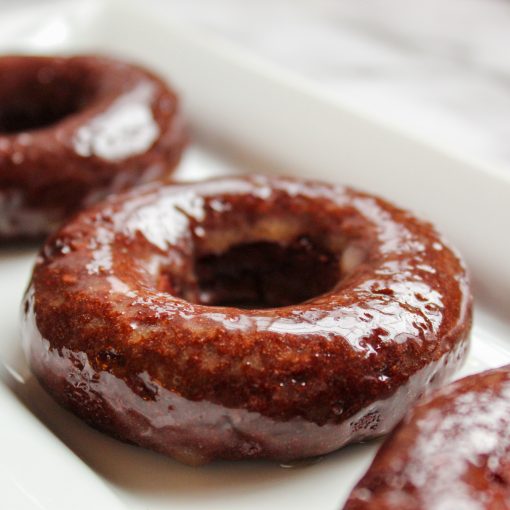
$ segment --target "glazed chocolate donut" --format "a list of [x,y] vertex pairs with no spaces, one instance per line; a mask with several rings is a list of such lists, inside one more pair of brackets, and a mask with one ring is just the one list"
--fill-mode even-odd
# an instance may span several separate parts
[[121,438],[196,465],[216,458],[233,459],[256,457],[286,460],[324,454],[349,443],[388,432],[427,386],[437,385],[459,365],[465,353],[471,322],[471,293],[463,264],[430,225],[378,198],[339,186],[290,179],[253,176],[224,178],[199,183],[148,187],[110,199],[80,214],[47,241],[37,261],[25,302],[23,336],[29,363],[42,384],[61,403],[94,426]]
[[414,408],[380,449],[371,467],[353,491],[344,510],[506,510],[510,509],[510,365],[464,378],[440,390]]
[[59,57],[7,56],[0,59],[0,240],[41,237],[51,231],[73,212],[104,197],[111,192],[123,190],[134,184],[167,176],[177,163],[185,142],[185,137],[176,95],[158,77],[139,67],[108,58],[91,56]]

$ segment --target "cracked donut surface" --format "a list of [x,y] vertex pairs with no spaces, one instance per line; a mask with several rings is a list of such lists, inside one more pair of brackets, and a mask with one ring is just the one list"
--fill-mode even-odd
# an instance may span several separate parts
[[150,185],[109,199],[79,214],[47,240],[37,260],[23,309],[23,343],[34,374],[57,400],[94,426],[122,439],[168,454],[184,462],[197,464],[216,459],[265,458],[287,460],[326,454],[348,443],[387,433],[425,389],[440,384],[464,360],[471,323],[471,292],[463,263],[429,224],[376,197],[337,185],[279,177],[252,176],[219,178],[198,183],[161,186]]

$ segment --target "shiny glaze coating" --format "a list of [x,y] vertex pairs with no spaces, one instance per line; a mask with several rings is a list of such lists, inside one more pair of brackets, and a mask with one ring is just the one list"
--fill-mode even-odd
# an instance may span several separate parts
[[510,365],[473,375],[457,381],[438,391],[415,407],[383,445],[368,471],[353,491],[344,510],[510,510]]
[[[55,398],[89,423],[116,436],[195,464],[218,458],[234,459],[260,457],[285,460],[325,454],[347,443],[387,433],[426,389],[442,382],[463,360],[471,324],[471,293],[463,264],[430,225],[378,198],[336,185],[284,178],[255,176],[223,178],[192,184],[145,187],[108,200],[78,215],[47,241],[37,261],[25,302],[23,326],[24,347],[34,373]],[[271,272],[258,275],[271,289],[257,307],[241,308],[223,305],[208,277],[200,276],[197,267],[217,270],[219,257],[228,252],[227,261],[215,278],[223,283],[220,293],[233,283],[235,299],[250,289],[238,285],[249,272],[250,253],[262,253],[259,243],[266,243],[273,258],[280,247],[293,246],[288,266],[294,266],[294,258],[311,256],[312,266],[298,265],[293,279],[279,281],[276,291],[292,283],[283,299],[273,297]],[[338,266],[337,278],[319,295],[293,305],[292,299],[302,295],[316,275],[330,275],[332,257]],[[238,249],[246,250],[239,261],[234,255]],[[297,281],[304,282],[305,289],[293,287]],[[232,279],[236,264],[243,267]],[[270,307],[286,301],[286,306]]]
[[132,185],[167,176],[177,163],[186,140],[178,108],[177,96],[159,78],[142,68],[109,58],[89,56],[63,57],[6,56],[0,58],[0,240],[40,237],[55,229],[70,214],[83,207],[105,197],[108,193],[126,189]]

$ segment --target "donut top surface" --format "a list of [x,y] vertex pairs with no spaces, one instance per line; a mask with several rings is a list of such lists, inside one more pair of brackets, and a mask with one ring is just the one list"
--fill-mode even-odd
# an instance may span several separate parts
[[504,510],[510,508],[510,365],[464,378],[440,390],[414,408],[391,437],[383,445],[368,472],[356,487],[345,506],[345,510],[436,510],[451,509],[474,510]]
[[11,56],[0,57],[0,206],[0,238],[37,236],[51,231],[71,213],[104,197],[109,193],[125,189],[131,185],[152,180],[169,174],[178,160],[186,139],[178,109],[177,96],[161,79],[146,69],[111,58],[85,55],[70,57]]
[[159,78],[145,69],[112,58],[95,56],[53,57],[19,56],[0,57],[0,71],[2,75],[0,86],[0,153],[4,155],[11,148],[20,150],[24,146],[37,144],[41,150],[45,144],[62,143],[66,137],[67,149],[83,156],[93,156],[107,160],[119,160],[145,152],[155,141],[168,122],[176,106],[176,99]]
[[[85,353],[94,370],[113,373],[146,399],[156,398],[159,385],[193,401],[204,400],[232,408],[239,407],[281,420],[297,417],[319,424],[340,422],[375,401],[388,398],[414,374],[433,366],[466,341],[471,323],[471,295],[464,265],[430,225],[378,198],[339,186],[287,178],[255,176],[225,178],[198,183],[148,187],[110,199],[78,215],[47,241],[37,261],[29,294],[33,296],[36,327],[52,348],[68,354]],[[435,368],[426,373],[429,380],[434,378]]]

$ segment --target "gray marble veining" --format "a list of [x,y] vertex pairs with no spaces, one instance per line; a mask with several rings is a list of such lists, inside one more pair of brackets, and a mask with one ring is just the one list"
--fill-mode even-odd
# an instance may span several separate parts
[[462,153],[510,168],[510,0],[431,0],[427,2],[399,0],[261,0],[254,2],[237,0],[150,0],[156,3],[165,4],[172,16],[219,34],[268,59],[307,77],[341,97],[357,108],[407,131]]

